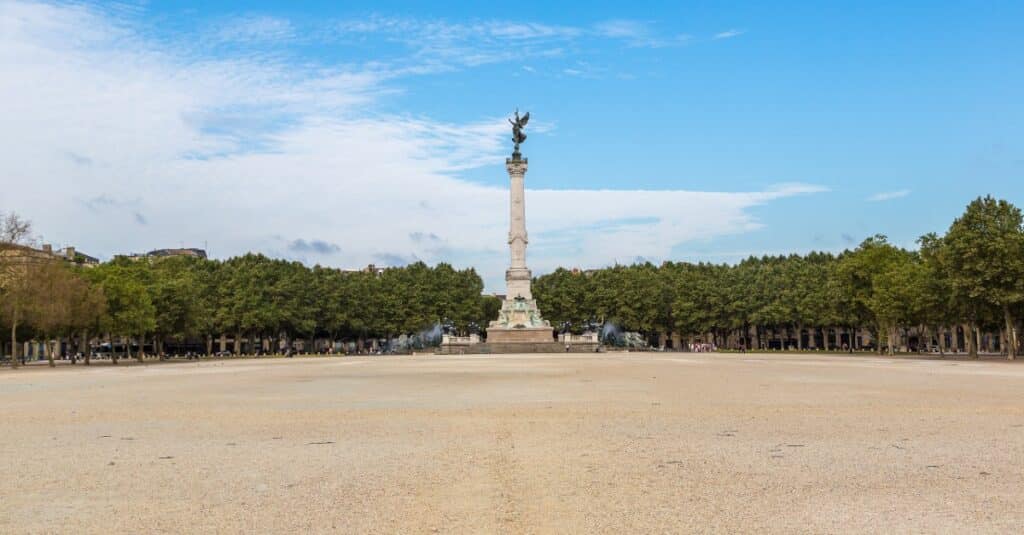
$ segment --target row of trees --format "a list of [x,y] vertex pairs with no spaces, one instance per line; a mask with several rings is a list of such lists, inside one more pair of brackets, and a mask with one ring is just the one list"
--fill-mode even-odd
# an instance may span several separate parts
[[[919,239],[920,250],[910,251],[890,244],[883,235],[869,238],[851,252],[749,258],[735,265],[673,263],[620,266],[582,273],[562,269],[535,279],[533,291],[546,318],[577,331],[596,322],[614,321],[623,328],[649,334],[712,335],[720,344],[729,338],[747,347],[766,347],[765,336],[781,333],[802,346],[804,333],[830,328],[866,329],[893,352],[897,338],[911,328],[927,339],[949,326],[962,326],[969,351],[976,353],[978,331],[1001,332],[1002,346],[1012,359],[1017,354],[1019,323],[1024,316],[1024,227],[1020,210],[1007,202],[987,197],[974,200],[944,235],[930,234]],[[87,359],[89,338],[134,340],[138,357],[149,342],[159,354],[167,341],[202,340],[211,354],[215,338],[226,334],[235,340],[233,351],[240,351],[239,339],[271,340],[273,349],[296,337],[351,341],[413,333],[443,321],[462,331],[473,330],[497,316],[499,301],[482,295],[483,283],[473,269],[457,270],[444,263],[432,268],[420,263],[383,271],[349,272],[251,254],[222,261],[185,257],[139,260],[119,259],[86,269],[31,248],[30,226],[15,216],[7,216],[0,225],[0,325],[8,329],[14,352],[20,339],[74,340]]]
[[422,263],[386,270],[352,272],[273,259],[255,253],[220,262],[192,257],[172,257],[137,260],[122,258],[93,267],[80,267],[39,254],[28,245],[28,232],[20,232],[18,236],[4,236],[0,246],[4,282],[0,289],[0,322],[11,330],[11,342],[17,351],[18,339],[73,340],[88,360],[87,340],[98,335],[111,341],[123,339],[127,348],[138,347],[135,356],[141,358],[144,345],[151,344],[155,352],[162,355],[166,342],[205,340],[205,353],[212,353],[215,338],[226,334],[235,340],[233,351],[241,351],[239,340],[271,340],[271,347],[288,346],[293,338],[343,340],[385,338],[404,333],[413,333],[443,322],[457,330],[471,330],[497,315],[498,299],[482,295],[483,282],[473,269],[457,270],[445,263],[430,268]]
[[976,353],[978,331],[1000,332],[1010,359],[1017,355],[1019,322],[1024,315],[1024,227],[1020,210],[1007,202],[989,197],[974,200],[944,235],[931,234],[921,237],[917,252],[891,245],[884,236],[872,236],[855,249],[835,255],[829,253],[751,258],[734,265],[672,263],[619,266],[583,273],[561,269],[537,279],[532,290],[548,320],[577,330],[590,323],[612,320],[624,328],[644,333],[673,332],[686,336],[710,334],[721,343],[731,334],[745,346],[765,347],[764,332],[785,333],[802,345],[802,332],[831,328],[867,329],[892,352],[899,336],[912,327],[927,340],[945,328],[963,325],[969,352]]

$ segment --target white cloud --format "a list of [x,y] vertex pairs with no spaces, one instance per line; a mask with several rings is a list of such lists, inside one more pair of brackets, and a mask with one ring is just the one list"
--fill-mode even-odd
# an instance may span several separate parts
[[598,22],[594,27],[594,33],[602,37],[622,40],[628,45],[634,47],[643,47],[658,48],[683,44],[690,40],[691,36],[684,34],[667,37],[659,34],[646,23],[641,21],[621,19]]
[[692,38],[688,34],[662,35],[644,21],[621,19],[604,21],[588,27],[564,26],[505,20],[494,20],[458,23],[440,19],[424,20],[409,18],[374,16],[367,19],[346,20],[329,23],[328,29],[318,32],[323,40],[356,40],[374,37],[384,37],[393,42],[402,43],[413,52],[413,59],[432,65],[446,65],[472,66],[535,57],[558,57],[582,39],[604,39],[620,41],[628,46],[656,48],[684,44]]
[[[18,210],[52,241],[75,245],[85,252],[106,256],[170,246],[207,246],[216,258],[254,251],[342,266],[415,258],[476,267],[494,291],[500,289],[507,256],[507,190],[459,180],[459,172],[489,164],[499,168],[507,148],[504,117],[485,117],[468,124],[439,123],[427,117],[383,115],[374,111],[375,100],[395,73],[378,70],[303,69],[249,56],[228,59],[202,56],[146,37],[113,15],[85,7],[15,2],[0,3],[0,159],[5,164],[0,179],[0,211]],[[750,231],[761,226],[749,209],[783,197],[818,192],[815,186],[791,184],[760,192],[529,190],[530,264],[539,274],[560,265],[600,266],[625,257],[665,258],[681,242]],[[545,34],[544,26],[489,28],[493,34]]]
[[903,189],[894,191],[877,193],[867,198],[868,201],[875,202],[882,202],[902,198],[908,196],[912,191],[908,189]]
[[714,35],[713,39],[726,39],[736,37],[745,33],[745,30],[734,29],[730,29],[725,31],[718,33]]
[[640,39],[648,36],[650,32],[647,25],[638,21],[628,20],[610,20],[596,24],[595,28],[598,33],[607,37],[627,39]]
[[440,19],[423,20],[410,18],[374,16],[367,19],[345,20],[329,23],[328,28],[318,33],[321,39],[332,40],[362,39],[372,37],[382,37],[407,47],[411,55],[406,61],[423,72],[438,72],[457,67],[469,67],[536,57],[553,57],[561,54],[564,46],[583,34],[582,30],[574,27],[550,25],[528,22],[494,20],[465,23],[455,23]]
[[296,38],[296,30],[289,20],[270,16],[246,16],[230,19],[217,26],[212,32],[214,38],[221,41],[243,43],[288,40]]

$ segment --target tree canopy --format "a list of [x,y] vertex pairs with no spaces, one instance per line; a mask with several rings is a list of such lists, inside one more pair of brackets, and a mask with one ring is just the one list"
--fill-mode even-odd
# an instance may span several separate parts
[[[1006,201],[986,197],[973,200],[944,234],[922,235],[916,252],[895,246],[883,235],[872,236],[850,251],[749,257],[733,265],[683,262],[645,263],[586,271],[559,269],[533,280],[533,292],[545,317],[560,329],[578,332],[608,321],[648,335],[674,333],[684,336],[708,336],[717,342],[761,349],[779,338],[796,347],[854,347],[852,336],[840,343],[840,330],[867,329],[878,342],[895,351],[896,341],[912,328],[928,342],[941,333],[965,337],[970,352],[976,353],[981,331],[1000,334],[1000,346],[1012,359],[1018,353],[1020,321],[1024,314],[1024,219],[1020,210]],[[432,267],[421,262],[384,270],[343,270],[250,254],[221,261],[187,257],[120,259],[87,268],[31,248],[31,226],[15,215],[0,218],[0,324],[7,328],[15,351],[18,339],[101,335],[135,342],[139,357],[149,342],[158,353],[165,341],[205,340],[208,353],[215,337],[227,335],[237,341],[242,338],[281,341],[315,338],[349,341],[416,333],[441,322],[463,332],[480,329],[497,316],[500,300],[482,295],[483,282],[474,269],[456,269],[445,262]]]

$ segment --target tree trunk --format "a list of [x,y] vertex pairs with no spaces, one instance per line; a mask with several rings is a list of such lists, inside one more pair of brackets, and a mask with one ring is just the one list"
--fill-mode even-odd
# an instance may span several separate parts
[[803,332],[803,325],[798,323],[796,335],[797,341],[797,347],[798,351],[803,351],[804,347],[803,346],[802,338]]
[[212,356],[213,340],[213,339],[212,335],[208,335],[206,338],[206,354],[208,357]]
[[897,330],[895,326],[890,326],[887,333],[888,341],[887,339],[888,355],[891,356],[895,356],[895,351],[894,349],[896,333]]
[[91,349],[89,343],[88,331],[82,331],[82,339],[84,362],[85,365],[91,365]]
[[1018,349],[1017,346],[1017,340],[1015,324],[1010,309],[1008,305],[1004,305],[1003,307],[1007,343],[1006,342],[1007,358],[1012,361],[1016,358]]
[[11,339],[12,347],[11,352],[12,368],[17,368],[21,365],[18,359],[18,349],[17,332],[18,318],[17,311],[15,311],[11,327]]
[[964,330],[969,356],[972,358],[978,358],[978,353],[975,336],[975,331],[974,324],[972,323],[965,326]]
[[53,341],[49,340],[43,343],[46,347],[47,357],[48,363],[51,368],[55,367],[54,356]]
[[233,353],[237,356],[241,354],[241,336],[242,336],[240,332],[236,332],[235,335],[234,345],[234,349]]

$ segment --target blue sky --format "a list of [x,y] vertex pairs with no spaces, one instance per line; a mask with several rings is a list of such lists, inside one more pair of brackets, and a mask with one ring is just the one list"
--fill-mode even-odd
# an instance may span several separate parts
[[[0,203],[0,209],[24,212],[49,241],[65,241],[104,256],[135,249],[206,243],[221,256],[251,250],[325,264],[397,263],[418,259],[477,266],[492,289],[501,290],[507,139],[502,118],[516,106],[533,114],[526,144],[531,263],[539,273],[560,265],[596,266],[639,258],[734,261],[748,254],[840,250],[878,232],[907,247],[923,232],[942,231],[973,197],[990,193],[1024,206],[1024,55],[1024,5],[1019,2],[750,2],[510,3],[384,2],[169,2],[73,4],[13,1],[0,7],[3,76],[25,80],[0,91],[15,120],[0,128],[12,172],[2,179],[38,184]],[[37,205],[54,194],[68,198],[46,210]]]

